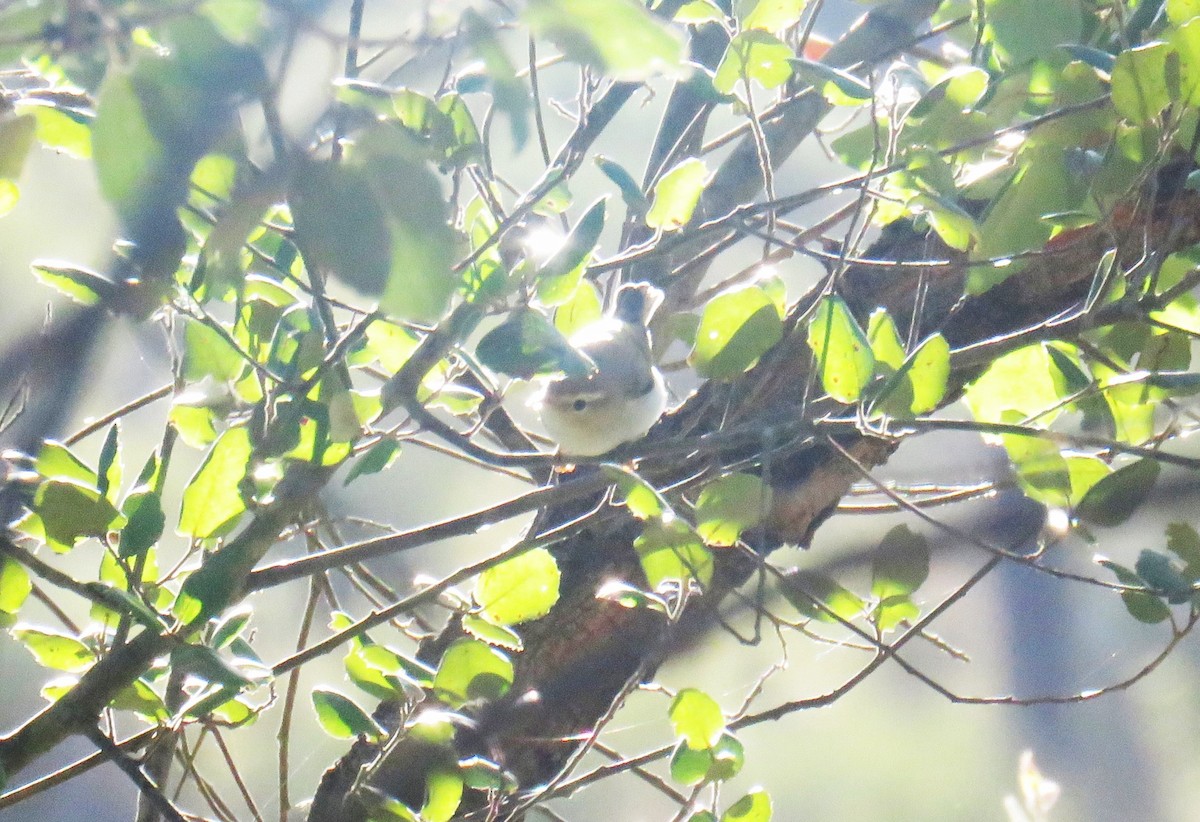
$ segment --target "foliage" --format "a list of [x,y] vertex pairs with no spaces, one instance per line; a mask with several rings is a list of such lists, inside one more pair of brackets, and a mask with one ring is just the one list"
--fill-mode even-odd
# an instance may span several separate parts
[[[134,717],[186,753],[189,728],[235,730],[268,715],[281,725],[281,788],[253,784],[247,793],[295,804],[285,781],[300,667],[335,653],[358,694],[308,684],[313,718],[327,735],[354,743],[351,780],[295,788],[316,795],[311,817],[448,820],[488,805],[511,814],[599,778],[572,770],[632,690],[650,682],[676,631],[709,627],[720,605],[741,601],[791,641],[845,644],[870,658],[839,696],[881,666],[917,636],[956,656],[928,629],[998,565],[1013,562],[1099,591],[1143,623],[1168,626],[1160,656],[1099,689],[1121,689],[1151,671],[1200,620],[1200,535],[1182,520],[1122,553],[1105,532],[1135,519],[1173,468],[1200,469],[1172,443],[1194,429],[1192,344],[1199,331],[1200,6],[1187,2],[1115,4],[893,0],[826,49],[810,37],[822,6],[782,0],[532,0],[515,4],[427,3],[402,36],[372,37],[372,3],[353,0],[348,32],[332,35],[325,5],[236,0],[75,3],[1,3],[0,216],[18,208],[34,151],[61,152],[94,177],[120,228],[103,271],[64,260],[32,260],[32,274],[65,308],[16,346],[45,337],[81,363],[113,317],[162,330],[169,383],[62,440],[57,420],[84,368],[36,357],[25,368],[55,389],[11,406],[3,513],[13,524],[0,545],[0,622],[48,675],[40,687],[49,707],[0,740],[0,777],[14,781],[39,756],[84,733],[113,757],[112,717]],[[643,439],[596,459],[568,460],[530,433],[509,382],[587,376],[598,366],[572,344],[619,282],[647,280],[667,294],[653,322],[654,355],[677,388],[698,386]],[[753,760],[738,732],[821,701],[761,706],[761,686],[734,715],[695,685],[673,692],[661,718],[661,748],[599,776],[665,761],[660,792],[693,820],[765,821],[773,814],[767,791],[726,786]],[[343,486],[380,490],[426,446],[531,484],[526,493],[441,522],[352,542],[329,503]],[[868,553],[869,582],[811,559],[787,569],[774,556],[784,545],[803,545],[850,492],[910,516]],[[876,474],[901,442],[947,431],[1003,447],[1012,472],[974,488],[940,478],[906,489]],[[1063,563],[1038,527],[1003,546],[949,525],[923,508],[988,495],[1012,486],[1066,524],[1054,539],[1070,552],[1089,544],[1120,556]],[[445,575],[392,589],[363,563],[538,511],[525,536]],[[146,759],[138,788],[162,814],[204,802],[224,814],[202,775],[173,765],[170,745]],[[293,46],[316,30],[335,40],[346,70],[306,90],[325,105],[315,118],[288,102]],[[783,164],[817,126],[847,178],[799,192]],[[940,602],[924,583],[938,568],[935,533],[980,551],[979,569]],[[251,593],[311,581],[304,615],[254,613]],[[791,223],[792,213],[839,190],[856,195],[809,229]],[[297,654],[264,662],[256,630],[297,636]],[[168,406],[154,445],[127,418],[155,404]],[[659,129],[629,101],[649,90],[667,100]],[[646,137],[621,146],[619,116],[635,118]],[[345,613],[331,577],[355,586]],[[42,600],[60,625],[32,624]],[[1084,700],[1084,692],[1008,701]]]

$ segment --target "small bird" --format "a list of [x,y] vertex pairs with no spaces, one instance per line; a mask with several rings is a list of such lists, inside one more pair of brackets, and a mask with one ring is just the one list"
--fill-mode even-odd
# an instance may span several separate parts
[[648,323],[663,298],[662,292],[646,283],[631,283],[620,286],[610,313],[602,319],[581,329],[569,339],[570,344],[595,365],[587,374],[561,376],[547,382],[533,403],[551,437],[557,442],[561,453],[570,456],[598,456],[644,436],[664,412],[667,401],[667,392],[663,376],[653,363]]

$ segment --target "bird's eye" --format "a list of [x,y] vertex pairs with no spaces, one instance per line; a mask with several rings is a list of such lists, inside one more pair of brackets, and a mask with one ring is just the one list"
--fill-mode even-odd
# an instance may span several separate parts
[[573,408],[577,411],[583,411],[587,406],[587,401],[581,398],[577,399],[573,402]]

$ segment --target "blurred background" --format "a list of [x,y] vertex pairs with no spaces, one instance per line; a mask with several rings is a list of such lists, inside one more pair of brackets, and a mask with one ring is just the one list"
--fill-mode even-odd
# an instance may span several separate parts
[[[1003,797],[1017,792],[1017,757],[1032,749],[1042,772],[1063,788],[1052,820],[1200,820],[1200,654],[1190,637],[1162,665],[1133,687],[1072,704],[1013,707],[954,704],[889,663],[835,703],[741,731],[747,766],[725,795],[728,802],[754,784],[770,790],[779,820],[1004,820]],[[1134,622],[1116,596],[1008,564],[947,611],[931,629],[965,658],[956,658],[929,642],[912,642],[904,656],[961,697],[1069,697],[1120,683],[1146,666],[1169,640],[1168,628]],[[54,258],[103,269],[118,231],[114,216],[99,196],[91,164],[38,150],[24,169],[20,204],[0,222],[0,336],[6,348],[29,338],[62,301],[29,274],[31,259]],[[840,685],[870,659],[862,650],[787,633],[785,645],[768,629],[755,646],[718,631],[658,672],[666,688],[701,687],[734,714],[766,671],[786,660],[786,668],[770,675],[752,710],[823,694]],[[324,499],[347,541],[379,533],[355,517],[403,530],[493,504],[522,490],[524,485],[410,446],[388,472],[347,487],[332,482]],[[898,522],[925,533],[935,550],[931,577],[917,595],[929,607],[953,592],[987,557],[903,516],[848,514],[833,517],[808,550],[789,549],[774,556],[778,565],[831,568],[844,586],[869,590],[869,550]],[[65,434],[171,380],[171,353],[161,324],[110,323]],[[307,3],[313,26],[299,33],[282,100],[284,123],[294,141],[306,142],[330,99],[330,81],[341,73],[348,2]],[[1073,535],[1051,550],[1050,562],[1087,573],[1097,552],[1131,565],[1140,549],[1162,544],[1166,522],[1196,522],[1196,481],[1179,469],[1165,468],[1154,496],[1129,526],[1102,531],[1094,546]],[[879,475],[894,482],[982,482],[1007,476],[1005,453],[969,435],[930,435],[911,441]],[[116,768],[107,764],[1,814],[2,820],[130,820],[136,791]],[[670,819],[672,803],[630,774],[601,782],[550,806],[572,822]],[[1012,490],[936,513],[998,544],[1028,550],[1042,525],[1043,510]],[[372,566],[401,589],[419,575],[441,576],[516,539],[525,523],[515,520],[468,538],[448,540]],[[265,818],[275,818],[277,709],[227,738]],[[0,634],[0,726],[8,730],[45,704],[37,692],[48,676],[19,645]],[[636,692],[606,731],[604,741],[628,756],[672,741],[663,692]],[[296,622],[307,592],[299,585],[254,596],[254,646],[269,664],[294,651]],[[662,88],[637,94],[594,149],[636,172],[667,95]],[[290,778],[294,797],[304,796],[347,746],[320,732],[306,696],[298,705]],[[368,2],[364,32],[383,39],[417,30],[432,18],[454,19],[468,2]],[[779,174],[779,191],[798,191],[845,175],[812,141]],[[169,407],[163,402],[134,413],[121,424],[126,460],[136,464],[158,444]],[[497,166],[518,189],[538,177],[543,166],[534,140],[514,153],[505,128],[496,128],[492,151]],[[389,76],[401,60],[382,59],[367,78],[431,91],[444,71],[444,62],[413,64]],[[321,684],[352,692],[337,654],[303,668],[301,694]],[[75,739],[15,778],[18,785],[93,752],[88,742]],[[577,71],[565,65],[542,74],[545,98],[573,108]],[[792,259],[778,266],[793,300],[822,273],[812,261]],[[589,163],[570,192],[578,209],[612,188]],[[827,4],[817,30],[835,37],[862,9],[841,2]],[[84,542],[65,561],[81,575],[94,574],[101,548]],[[229,802],[239,807],[211,745],[200,755]],[[847,201],[831,197],[792,217],[805,226]],[[758,252],[750,248],[732,251],[715,270],[736,271]],[[546,108],[552,150],[572,125]],[[174,473],[186,479],[201,455],[180,447]],[[51,613],[30,600],[21,621],[53,626]],[[103,436],[87,439],[77,450],[94,464]],[[365,608],[350,588],[338,587],[345,608]],[[744,635],[753,632],[752,613],[730,617]],[[66,600],[71,617],[86,623],[87,607]],[[301,545],[283,545],[269,559],[304,550]],[[615,224],[601,250],[615,252]],[[673,386],[680,395],[690,387],[682,375]],[[782,602],[764,604],[794,618]],[[260,128],[248,114],[251,135]]]

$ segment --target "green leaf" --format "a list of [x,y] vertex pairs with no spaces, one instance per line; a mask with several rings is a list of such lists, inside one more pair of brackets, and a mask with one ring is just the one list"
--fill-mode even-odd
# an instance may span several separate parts
[[721,822],[768,822],[772,817],[772,804],[769,794],[763,789],[759,788],[749,792],[728,808],[721,818]]
[[743,531],[759,524],[763,514],[770,507],[770,491],[758,476],[741,473],[735,473],[707,483],[702,490],[696,504],[695,518],[697,532],[707,545],[725,547],[735,545]]
[[967,251],[980,240],[980,228],[975,218],[956,203],[946,197],[930,193],[916,195],[908,201],[907,206],[911,212],[924,215],[938,235],[946,245],[959,251]]
[[494,700],[504,695],[512,685],[514,674],[513,664],[505,654],[478,640],[465,638],[456,641],[448,648],[443,656],[432,685],[438,696],[454,708],[475,700]]
[[1058,0],[1053,4],[1035,0],[989,0],[986,4],[986,30],[990,36],[996,52],[1005,63],[1019,65],[1047,56],[1061,44],[1079,42],[1083,32],[1083,10],[1078,0]]
[[399,653],[386,646],[374,643],[367,643],[359,649],[358,654],[365,666],[372,668],[389,677],[407,679],[424,688],[432,686],[436,671],[418,660]]
[[37,122],[35,118],[28,114],[15,114],[10,110],[0,114],[0,178],[16,179],[20,176],[26,159],[33,145]]
[[945,396],[950,370],[950,346],[942,334],[934,334],[923,342],[912,357],[913,362],[908,374],[913,390],[913,399],[911,409],[914,414],[922,414],[933,410],[940,405]]
[[827,576],[818,572],[793,570],[784,573],[785,584],[781,585],[781,591],[785,598],[804,616],[828,623],[853,620],[863,613],[867,604],[858,596]]
[[648,521],[634,544],[650,589],[656,591],[663,585],[685,586],[693,580],[705,588],[710,584],[713,572],[713,556],[697,535],[682,520],[674,519],[667,521]]
[[306,260],[337,276],[362,293],[378,298],[381,309],[408,320],[431,323],[441,317],[458,282],[451,270],[459,243],[447,220],[447,206],[438,181],[422,158],[418,139],[381,123],[360,136],[345,162],[337,164],[310,162],[299,167],[289,197],[300,243],[306,250]]
[[132,74],[128,71],[116,70],[108,73],[99,93],[96,118],[92,128],[92,139],[97,174],[103,196],[128,218],[137,209],[139,194],[145,189],[152,189],[167,160],[165,148],[156,136],[139,99]]
[[[1120,596],[1129,613],[1137,620],[1149,624],[1157,624],[1170,618],[1171,613],[1169,607],[1158,597],[1146,591],[1123,591]],[[1144,586],[1143,580],[1133,571],[1102,557],[1096,557],[1094,561],[1114,573],[1121,584],[1129,586]]]
[[650,202],[642,191],[641,187],[629,172],[622,166],[614,161],[602,156],[596,155],[593,160],[599,168],[618,188],[625,204],[631,215],[637,217],[645,214],[650,209]]
[[518,788],[515,776],[503,769],[496,763],[478,756],[474,756],[459,760],[458,765],[466,786],[478,790],[485,790],[511,793]]
[[209,326],[199,321],[190,320],[185,323],[183,361],[184,375],[188,381],[199,381],[206,377],[210,377],[219,382],[234,380],[240,376],[247,363],[245,358],[234,346],[229,337],[221,334]]
[[1113,68],[1111,81],[1113,104],[1119,114],[1136,123],[1150,123],[1171,101],[1171,96],[1167,88],[1166,75],[1167,57],[1173,51],[1166,43],[1153,42],[1143,46],[1125,50],[1118,54]]
[[803,78],[807,81],[832,105],[854,106],[872,98],[873,92],[869,85],[850,73],[826,64],[801,58],[792,58],[792,62]]
[[1005,422],[1007,411],[1015,411],[1022,418],[1037,417],[1040,424],[1049,425],[1062,411],[1048,411],[1071,393],[1064,376],[1054,365],[1045,345],[1039,343],[1019,349],[992,362],[987,371],[967,389],[965,398],[976,420],[983,422]]
[[1195,17],[1200,16],[1200,3],[1195,0],[1166,0],[1165,5],[1167,17],[1172,23],[1178,26]]
[[66,446],[53,440],[47,440],[42,446],[35,464],[35,469],[39,475],[47,479],[71,481],[84,486],[95,488],[99,484],[96,472],[88,466]]
[[18,186],[14,181],[4,178],[0,178],[0,218],[11,212],[16,206],[19,201],[20,195],[20,190]]
[[593,203],[571,230],[559,248],[536,273],[538,300],[546,306],[558,306],[568,301],[576,291],[583,273],[595,249],[605,222],[606,200],[602,198]]
[[461,802],[465,784],[464,779],[456,767],[435,767],[426,773],[426,799],[421,809],[420,818],[426,822],[449,822],[453,817]]
[[343,659],[343,664],[350,681],[369,695],[382,700],[404,696],[403,680],[398,676],[399,670],[398,666],[390,665],[374,656],[378,651],[388,655],[388,650],[382,646],[371,644],[351,648]]
[[119,423],[113,423],[108,431],[100,452],[97,473],[97,489],[99,493],[111,499],[115,498],[121,482],[122,468],[120,458]]
[[1073,505],[1078,503],[1097,482],[1112,472],[1111,468],[1103,461],[1095,457],[1074,454],[1066,457],[1070,481],[1070,500]]
[[609,0],[599,3],[594,0],[530,0],[523,16],[535,35],[552,41],[568,59],[599,69],[612,79],[622,81],[642,81],[659,74],[678,75],[684,58],[684,45],[681,37],[635,0]]
[[38,663],[44,667],[74,673],[80,673],[90,668],[96,662],[96,656],[83,642],[72,636],[29,627],[12,629],[11,635],[32,654]]
[[17,613],[32,590],[32,582],[28,572],[21,563],[9,556],[0,556],[0,612],[11,615]]
[[361,735],[372,740],[378,739],[383,735],[383,731],[367,713],[350,698],[336,691],[325,689],[313,689],[311,696],[318,721],[324,731],[336,739],[351,739]]
[[483,154],[482,139],[470,110],[460,95],[448,92],[437,99],[437,108],[447,116],[450,122],[454,138],[454,145],[447,150],[447,160],[455,166],[460,167],[478,160]]
[[731,40],[714,76],[713,85],[721,93],[730,94],[747,80],[757,81],[763,88],[772,89],[779,87],[791,77],[793,72],[792,61],[795,55],[792,49],[772,34],[759,30],[748,30],[740,33]]
[[94,487],[85,487],[72,481],[50,480],[40,485],[34,500],[33,511],[41,518],[48,542],[55,551],[69,550],[81,537],[103,537],[110,528],[118,525],[121,515],[107,498],[100,495]]
[[691,749],[710,749],[719,741],[726,728],[725,718],[718,703],[702,691],[692,688],[685,688],[677,693],[670,705],[669,716],[676,736],[682,737]]
[[183,404],[175,401],[168,413],[168,419],[178,433],[181,440],[189,446],[198,449],[206,447],[218,437],[214,424],[214,410],[208,407]]
[[1147,586],[1164,596],[1169,604],[1181,604],[1190,600],[1194,592],[1191,582],[1183,576],[1179,567],[1165,554],[1147,549],[1140,552],[1135,565],[1135,572],[1146,582]]
[[615,501],[626,506],[634,517],[641,520],[660,520],[672,512],[671,506],[664,496],[648,482],[632,470],[624,466],[606,464],[600,468],[616,486],[620,493]]
[[[1200,104],[1200,20],[1193,19],[1170,32],[1169,42],[1174,47],[1178,62],[1168,60],[1168,87],[1171,92],[1172,102],[1176,102],[1192,107]],[[1171,74],[1177,68],[1177,78]],[[1178,82],[1177,89],[1172,83]]]
[[110,707],[115,709],[132,711],[151,722],[164,722],[170,719],[171,714],[162,700],[149,684],[142,679],[137,679],[130,685],[120,690],[110,703]]
[[[484,75],[491,91],[496,108],[508,116],[514,144],[518,151],[523,147],[528,135],[528,114],[532,106],[529,91],[526,84],[517,76],[516,71],[492,25],[477,11],[469,8],[462,14],[462,25],[470,51],[483,63]],[[473,77],[465,76],[459,80],[459,92],[467,92],[466,84]]]
[[1036,436],[1006,435],[1001,439],[1017,474],[1017,479],[1027,496],[1050,507],[1064,508],[1069,502],[1072,488],[1069,466],[1056,443]]
[[691,219],[705,187],[712,176],[703,160],[693,157],[678,163],[662,176],[654,186],[653,204],[645,218],[646,224],[652,228],[671,231],[684,227]]
[[799,22],[800,16],[807,4],[807,0],[758,0],[749,11],[742,17],[741,24],[743,30],[750,29],[759,29],[777,33]]
[[596,286],[588,281],[582,281],[569,300],[559,306],[554,313],[554,325],[562,335],[569,338],[582,329],[602,319],[603,315],[603,306]]
[[370,181],[361,168],[313,161],[301,164],[294,177],[288,200],[300,240],[311,262],[366,295],[378,296],[386,287],[392,264],[391,237],[383,207],[377,202]]
[[873,375],[874,361],[871,344],[841,296],[824,297],[817,306],[809,323],[808,342],[817,360],[817,366],[824,389],[832,397],[842,403],[851,403],[857,401]]
[[213,685],[222,686],[237,691],[255,684],[253,680],[241,671],[234,663],[224,658],[211,646],[186,643],[175,646],[171,652],[171,666],[179,673],[198,678]]
[[178,529],[182,535],[200,539],[226,534],[232,529],[247,507],[241,491],[241,483],[247,472],[253,448],[248,428],[238,427],[227,430],[214,443],[205,459],[184,490]]
[[248,605],[242,605],[223,616],[214,629],[211,643],[214,648],[220,649],[228,646],[241,636],[253,615],[253,611]]
[[1106,527],[1114,527],[1127,521],[1138,507],[1147,499],[1159,475],[1160,467],[1155,460],[1144,458],[1121,468],[1097,482],[1082,499],[1076,509],[1076,515],[1085,522]]
[[588,374],[593,368],[591,362],[574,347],[542,313],[524,307],[513,312],[508,319],[485,335],[478,344],[476,352],[479,361],[494,371],[521,379],[530,379],[535,376],[562,373],[573,375]]
[[161,537],[165,527],[165,516],[160,495],[154,491],[140,486],[129,494],[121,507],[126,523],[120,534],[119,555],[124,558],[143,554],[156,544]]
[[716,744],[710,748],[694,749],[681,739],[673,752],[669,766],[672,779],[681,784],[690,786],[709,781],[724,781],[735,777],[744,764],[744,748],[736,737],[727,732],[722,734]]
[[929,547],[924,537],[912,531],[906,525],[897,525],[882,540],[872,563],[872,596],[881,601],[897,596],[906,596],[916,591],[929,575]]
[[[934,334],[923,342],[914,353],[905,360],[899,369],[886,380],[871,404],[871,410],[881,410],[900,418],[926,413],[938,407],[945,395],[950,371],[950,346],[941,334]],[[878,343],[881,348],[890,348],[891,342],[880,339],[872,342],[872,352]],[[880,328],[882,338],[885,329]]]
[[904,363],[906,356],[903,342],[900,337],[893,318],[884,308],[877,308],[870,315],[867,334],[871,349],[877,363],[882,363],[893,369],[899,369]]
[[478,639],[508,651],[519,652],[523,649],[523,643],[518,633],[510,628],[484,618],[475,614],[467,614],[462,617],[462,627],[465,632]]
[[32,264],[33,276],[40,282],[58,291],[81,305],[93,305],[103,302],[113,302],[117,293],[117,286],[110,280],[96,272],[72,264],[49,260],[35,260]]
[[543,548],[534,548],[483,571],[477,579],[474,592],[475,601],[480,605],[486,618],[500,625],[514,625],[544,616],[558,600],[560,575],[557,563],[549,551]]
[[32,115],[37,123],[36,138],[44,147],[77,159],[90,159],[92,155],[92,137],[90,125],[94,117],[91,113],[68,107],[60,107],[49,101],[27,99],[17,103],[17,111]]
[[695,346],[689,355],[689,361],[702,377],[716,379],[733,379],[752,366],[782,338],[782,320],[774,302],[766,291],[756,286],[748,286],[717,295],[706,304],[696,334]]
[[1182,573],[1190,581],[1194,582],[1200,578],[1200,534],[1189,524],[1177,522],[1168,524],[1166,531],[1168,537],[1167,548],[1179,558],[1185,565]]
[[382,439],[358,459],[347,474],[342,485],[348,485],[357,478],[361,476],[377,473],[387,468],[394,460],[400,451],[400,444],[394,439]]

